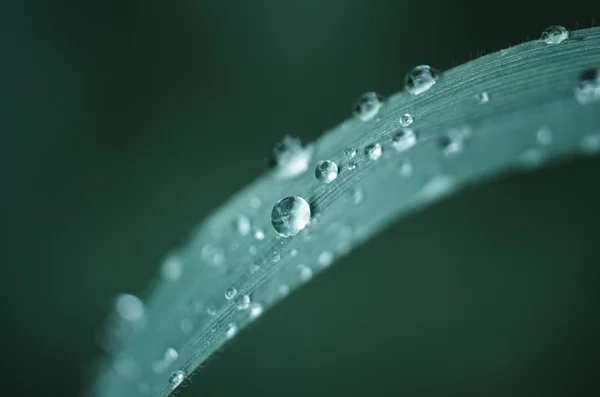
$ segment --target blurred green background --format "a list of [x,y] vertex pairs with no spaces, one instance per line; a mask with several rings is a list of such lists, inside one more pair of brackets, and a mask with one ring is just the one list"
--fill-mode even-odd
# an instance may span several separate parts
[[[2,80],[2,274],[0,287],[4,297],[1,346],[7,384],[0,394],[14,396],[75,396],[83,389],[90,362],[102,352],[93,341],[114,296],[121,292],[141,293],[156,272],[160,259],[216,206],[263,171],[271,146],[287,133],[310,141],[348,116],[351,104],[360,93],[373,89],[389,95],[401,89],[403,76],[414,65],[427,63],[443,70],[484,54],[539,36],[545,26],[590,27],[600,12],[600,4],[582,0],[521,2],[358,0],[135,1],[15,0],[1,5]],[[398,222],[264,316],[220,352],[179,392],[181,396],[466,396],[597,395],[600,346],[598,245],[600,212],[599,159],[587,159],[535,173],[484,184]]]

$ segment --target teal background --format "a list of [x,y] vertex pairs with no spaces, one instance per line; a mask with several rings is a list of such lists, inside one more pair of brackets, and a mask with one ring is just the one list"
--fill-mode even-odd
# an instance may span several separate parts
[[[306,1],[110,1],[95,2],[27,0],[9,2],[0,8],[1,87],[2,269],[0,289],[4,297],[1,348],[6,382],[2,396],[73,396],[83,389],[90,364],[101,352],[93,340],[116,293],[140,293],[155,274],[160,258],[181,240],[210,211],[265,169],[265,157],[285,133],[311,141],[349,115],[350,106],[359,94],[372,89],[388,95],[401,89],[403,76],[414,65],[427,63],[443,70],[476,57],[538,36],[548,24],[589,27],[600,8],[586,1],[475,2],[364,0]],[[486,183],[400,221],[276,307],[212,358],[181,391],[180,396],[329,396],[333,395],[464,396],[597,395],[599,315],[598,222],[600,218],[599,159],[587,159],[531,174]]]

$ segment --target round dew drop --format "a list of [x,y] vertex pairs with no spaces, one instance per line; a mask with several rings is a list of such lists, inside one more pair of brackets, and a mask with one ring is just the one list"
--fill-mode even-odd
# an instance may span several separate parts
[[232,300],[237,294],[237,289],[233,287],[229,287],[225,292],[225,298],[228,300]]
[[441,76],[441,73],[427,65],[419,65],[406,74],[404,81],[404,87],[411,95],[419,95],[429,90],[438,81]]
[[231,339],[237,333],[238,329],[237,325],[234,323],[230,323],[227,328],[225,334],[227,338],[227,339]]
[[250,319],[254,319],[260,316],[263,312],[263,307],[261,304],[257,303],[251,305],[249,316]]
[[558,44],[564,41],[569,38],[569,31],[562,26],[556,25],[545,28],[541,35],[540,40],[547,44]]
[[406,127],[410,126],[413,122],[413,117],[408,113],[406,113],[401,116],[399,121],[401,125],[401,126]]
[[273,150],[274,159],[276,164],[276,172],[279,177],[287,179],[295,177],[301,174],[307,170],[314,150],[313,144],[303,147],[301,142],[298,138],[294,138],[289,136],[285,136],[282,141],[277,144]]
[[299,277],[301,281],[305,282],[311,279],[313,273],[311,268],[305,265],[301,264],[299,265],[298,265],[296,269]]
[[381,145],[378,143],[374,143],[367,146],[366,145],[365,151],[365,155],[366,155],[372,160],[377,160],[381,157],[383,153],[383,149]]
[[176,388],[184,381],[187,374],[183,371],[179,370],[171,373],[168,379],[169,385],[170,383],[171,388],[175,389]]
[[116,300],[116,312],[122,319],[127,321],[134,322],[141,320],[144,315],[145,308],[143,303],[137,296],[129,294],[120,294]]
[[250,296],[246,294],[242,294],[244,295],[238,295],[235,299],[234,303],[235,303],[238,310],[244,310],[246,309],[250,306],[251,300]]
[[375,92],[368,92],[361,95],[355,102],[353,106],[352,111],[353,116],[363,121],[368,121],[374,118],[378,113],[383,104],[383,97]]
[[309,205],[303,198],[296,196],[289,196],[278,201],[272,209],[271,218],[271,222],[276,232],[283,237],[290,237],[295,235],[305,228],[310,223],[311,215],[311,210]]
[[338,175],[338,167],[333,161],[325,160],[319,162],[315,169],[315,176],[318,181],[326,184],[330,183],[336,179]]
[[480,104],[485,104],[489,103],[490,99],[489,95],[488,93],[484,91],[475,95],[475,97],[476,101]]
[[344,150],[344,154],[347,159],[351,159],[356,156],[357,152],[358,151],[354,148],[347,148]]
[[413,129],[407,128],[403,128],[392,137],[392,144],[395,149],[400,152],[404,151],[409,149],[415,145],[417,141],[417,136]]

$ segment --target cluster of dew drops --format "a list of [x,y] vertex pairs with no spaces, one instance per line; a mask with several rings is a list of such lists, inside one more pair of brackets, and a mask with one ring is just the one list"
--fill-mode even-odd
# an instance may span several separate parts
[[[289,196],[280,199],[271,210],[271,223],[275,233],[284,238],[293,237],[311,223],[311,207],[303,197]],[[274,149],[278,175],[288,178],[296,176],[306,171],[312,157],[312,147],[303,147],[298,139],[286,137]],[[330,159],[319,160],[314,170],[314,175],[319,184],[329,184],[335,181],[341,171],[351,171],[357,167],[356,159],[358,152],[356,148],[347,147],[342,154],[346,161],[343,168]],[[422,95],[433,87],[443,75],[429,65],[421,65],[414,68],[404,77],[404,89],[411,95]],[[581,73],[574,87],[574,98],[582,105],[600,100],[600,68],[586,70]],[[352,109],[353,117],[364,123],[375,119],[384,104],[384,97],[374,92],[367,92],[359,97]],[[392,147],[401,153],[417,144],[418,137],[412,126],[414,120],[411,114],[403,113],[398,120],[398,130],[392,137]],[[121,294],[116,301],[116,311],[123,321],[138,322],[144,318],[144,305],[140,299],[131,294]],[[469,127],[453,128],[440,140],[439,146],[445,156],[454,156],[461,152],[470,134]],[[233,286],[224,291],[226,300],[233,302],[239,310],[249,310],[250,319],[262,315],[263,308],[260,303],[252,303],[249,295],[240,293]],[[549,46],[557,45],[569,39],[570,32],[562,26],[551,26],[544,30],[539,40]],[[237,232],[242,235],[251,234],[257,241],[265,238],[264,230],[252,227],[249,217],[239,216],[236,222]],[[168,348],[163,357],[151,364],[155,373],[163,373],[178,357],[176,349]],[[176,280],[182,274],[181,264],[173,258],[163,264],[163,277]],[[364,148],[365,159],[376,161],[382,157],[384,147],[375,141]],[[581,146],[583,150],[589,152],[600,152],[600,134],[584,137]],[[206,245],[202,254],[216,266],[224,260],[223,253],[214,247]],[[168,375],[167,380],[172,389],[177,388],[188,377],[184,370],[175,370]],[[542,145],[550,145],[553,133],[545,126],[536,131],[537,141]],[[296,269],[300,281],[308,281],[312,276],[311,267],[299,264]],[[491,101],[491,95],[483,90],[474,96],[474,102],[484,106]],[[325,267],[335,259],[330,251],[325,251],[319,255],[317,262]],[[236,323],[229,323],[224,332],[227,339],[232,337],[239,331]],[[400,163],[400,175],[409,176],[412,172],[412,165],[406,161]],[[524,161],[534,163],[539,160],[538,152],[524,154]],[[362,201],[363,195],[361,189],[353,189],[352,194],[355,203]],[[213,305],[205,309],[208,314],[214,316],[218,312]],[[438,192],[446,181],[442,180],[440,186],[430,186],[429,191]],[[279,287],[280,294],[285,295],[290,290],[286,284]],[[139,386],[141,393],[148,386],[143,384]],[[182,321],[182,329],[187,328]],[[298,252],[293,249],[292,256]]]

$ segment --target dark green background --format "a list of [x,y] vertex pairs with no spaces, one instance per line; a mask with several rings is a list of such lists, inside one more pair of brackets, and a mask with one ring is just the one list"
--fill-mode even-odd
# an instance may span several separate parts
[[[404,73],[416,64],[428,63],[444,70],[475,57],[537,36],[550,24],[590,27],[600,8],[589,1],[400,1],[390,0],[88,1],[12,0],[0,6],[1,77],[2,275],[2,354],[5,384],[0,394],[14,396],[73,396],[82,389],[89,364],[101,352],[93,341],[115,293],[141,293],[155,272],[160,259],[204,216],[265,168],[264,158],[284,133],[311,140],[349,115],[350,105],[361,92],[374,89],[388,95],[401,89]],[[529,175],[488,183],[400,221],[264,316],[212,359],[181,392],[180,396],[328,396],[332,395],[465,396],[593,395],[600,366],[598,240],[600,160],[589,159]]]

